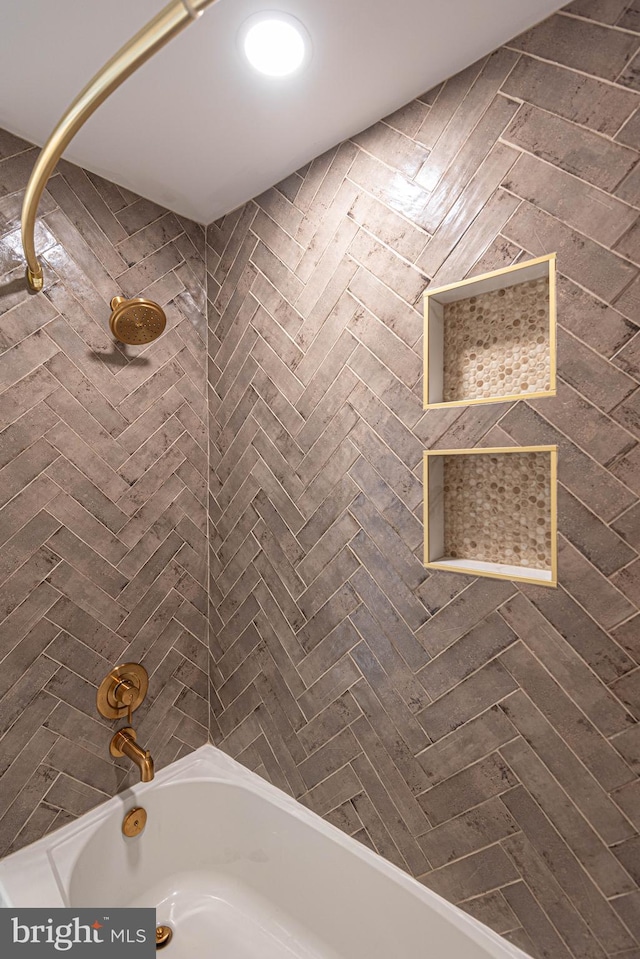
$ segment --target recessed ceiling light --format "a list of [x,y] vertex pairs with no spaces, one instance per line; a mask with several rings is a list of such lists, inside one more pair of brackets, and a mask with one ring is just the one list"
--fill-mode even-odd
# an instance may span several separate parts
[[284,77],[298,71],[308,57],[310,46],[308,35],[304,27],[295,17],[279,12],[262,12],[249,18],[243,26],[241,33],[241,42],[243,50],[250,64],[261,73],[273,77]]

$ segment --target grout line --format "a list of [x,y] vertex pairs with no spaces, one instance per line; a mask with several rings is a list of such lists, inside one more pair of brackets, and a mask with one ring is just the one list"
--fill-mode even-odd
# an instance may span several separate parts
[[[618,630],[620,627],[625,625],[630,622],[638,615],[638,611],[634,610],[629,616],[614,625],[610,630]],[[630,658],[634,658],[630,656]]]
[[[624,711],[631,715],[630,710],[610,687],[595,671],[592,666],[573,646],[551,622],[547,620],[552,630],[560,636],[563,642],[569,646],[593,675],[598,683],[612,696],[617,700]],[[601,627],[589,612],[575,597],[566,590],[563,586],[559,585],[558,588],[567,594],[570,598],[585,614],[591,620],[592,620],[601,631],[606,633],[607,636],[616,647],[620,649],[623,655],[627,657],[634,666],[632,669],[613,680],[610,682],[615,682],[619,679],[635,671],[635,661],[632,656],[625,651],[611,634],[611,631]],[[582,708],[573,698],[569,693],[547,668],[543,662],[538,657],[534,650],[530,648],[528,644],[521,640],[526,647],[553,679],[563,692],[585,716],[587,715]],[[619,733],[615,733],[610,736],[605,735],[593,721],[587,716],[587,719],[605,741],[611,744],[611,740]],[[558,733],[560,737],[567,745],[573,751],[562,735]],[[539,610],[538,611],[546,619],[548,618]],[[629,765],[626,759],[622,757],[624,762]],[[549,721],[551,726],[555,729],[554,724]],[[589,769],[584,762],[580,760],[587,769]],[[519,688],[523,691],[525,690],[519,684]],[[600,788],[605,792],[604,786]],[[593,773],[589,770],[594,779]],[[528,597],[524,596],[529,602]]]
[[[640,115],[638,109],[634,109],[629,115],[622,123],[614,135],[614,141],[617,143],[621,143],[622,145],[629,146],[629,144],[623,144],[618,138],[621,132],[629,125],[632,120]],[[634,147],[629,147],[632,149]]]
[[[499,188],[518,199],[529,204],[539,211],[563,224],[569,230],[624,261],[639,271],[640,265],[618,250],[614,248],[634,227],[635,221],[630,224],[628,228],[614,239],[612,245],[608,245],[585,232],[556,213],[548,210],[526,197],[522,197],[501,183]],[[527,156],[558,172],[562,175],[570,177],[580,185],[601,194],[603,206],[608,205],[607,200],[625,207],[635,215],[637,208],[597,185],[584,180],[576,174],[550,161],[506,140],[501,137],[496,141],[519,151],[521,155]],[[625,292],[628,286],[636,280],[635,276],[616,296],[616,300]],[[613,302],[604,301],[610,306]],[[589,291],[592,295],[598,297],[595,293]]]
[[[591,936],[595,944],[603,947],[603,956],[605,944],[591,928],[587,920],[567,891],[554,875],[549,864],[545,863],[544,858],[530,840],[526,833],[522,833],[526,841],[530,845],[537,860],[541,860],[543,867],[548,869],[552,877],[556,882],[566,903],[563,908],[575,911],[586,928],[587,934]],[[566,948],[568,955],[575,955],[569,940],[564,936],[528,881],[526,870],[521,871],[515,861],[500,842],[501,848],[513,863],[531,897],[538,906],[561,942]],[[581,861],[566,842],[565,843],[584,872],[587,872]],[[532,800],[539,808],[544,816],[547,816],[527,788],[523,787]],[[599,888],[588,873],[586,874],[599,892]],[[513,908],[507,903],[518,919],[520,918]],[[560,838],[564,843],[564,839],[560,834]],[[550,824],[555,829],[554,823]],[[522,927],[527,935],[527,930]],[[604,897],[604,893],[600,893]]]
[[[596,778],[584,761],[575,751],[569,742],[559,733],[554,724],[525,689],[518,683],[518,691],[522,693],[536,712],[540,714],[552,729],[554,733],[582,767],[585,773],[601,792],[604,798],[619,809],[605,788]],[[599,833],[596,827],[587,817],[558,779],[541,754],[530,744],[525,736],[514,723],[514,727],[518,732],[518,738],[526,743],[562,792],[566,795],[571,806],[601,842],[603,846],[612,856],[611,845],[607,843]],[[514,770],[509,766],[516,777],[520,786],[525,789],[560,836],[567,847],[598,890],[606,900],[605,894],[586,868],[570,842],[563,834],[540,804],[526,784]],[[544,665],[527,645],[527,650],[544,670],[548,673]],[[635,828],[624,812],[620,810],[621,816],[628,822],[633,834],[637,833]],[[606,745],[614,748],[610,740],[594,727]],[[568,695],[564,689],[560,687],[565,694],[582,714],[586,716],[580,708]],[[505,763],[509,764],[499,751],[504,747],[500,745],[497,749]],[[559,685],[553,676],[549,674],[554,682]],[[587,721],[593,726],[590,719],[586,717]]]
[[[522,54],[535,60],[546,63],[561,70],[567,70],[590,80],[613,87],[619,91],[624,91],[633,94],[635,91],[616,82],[600,76],[584,71],[577,67],[544,57],[538,54],[528,51],[521,50],[516,47],[510,46],[508,42],[505,47],[511,50]],[[629,31],[619,31],[625,33],[629,33]],[[571,19],[578,19],[576,16]],[[637,36],[636,33],[631,35]]]
[[[627,28],[620,27],[616,24],[610,24],[579,14],[574,13],[566,9],[560,9],[556,13],[568,19],[577,20],[595,25],[594,26],[608,30],[613,30],[617,32],[637,37],[639,46],[640,46],[640,36],[637,31],[631,30]],[[622,10],[621,16],[627,11]]]
[[[609,362],[613,362],[624,350],[633,340],[637,338],[638,333],[640,333],[640,327],[637,327],[635,333],[634,333],[615,351],[609,359]],[[623,373],[624,372],[628,372],[617,364],[613,364],[618,369],[622,369]],[[627,373],[627,375],[632,376],[634,374]]]

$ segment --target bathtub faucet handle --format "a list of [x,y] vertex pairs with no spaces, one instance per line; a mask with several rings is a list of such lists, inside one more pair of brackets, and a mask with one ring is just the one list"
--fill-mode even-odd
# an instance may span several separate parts
[[132,717],[133,705],[139,693],[139,687],[127,679],[122,679],[117,685],[114,690],[114,697],[119,704],[127,707],[127,724],[130,726],[132,722]]

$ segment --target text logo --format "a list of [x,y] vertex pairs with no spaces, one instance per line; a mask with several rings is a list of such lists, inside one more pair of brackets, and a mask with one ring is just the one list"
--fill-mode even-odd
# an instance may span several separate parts
[[8,907],[0,910],[0,956],[4,959],[19,957],[34,959],[69,953],[75,959],[97,959],[129,956],[133,959],[151,959],[155,954],[155,939],[156,917],[155,909],[138,908],[94,909],[15,909]]

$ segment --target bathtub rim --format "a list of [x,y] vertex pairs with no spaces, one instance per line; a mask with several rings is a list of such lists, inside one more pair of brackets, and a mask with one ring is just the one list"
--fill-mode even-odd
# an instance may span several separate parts
[[[21,891],[29,906],[43,905],[33,901],[33,885],[29,880],[31,868],[39,878],[39,887],[47,897],[46,907],[67,906],[61,884],[68,890],[72,872],[93,831],[109,818],[121,815],[132,805],[144,805],[144,797],[149,791],[193,783],[232,784],[262,798],[334,841],[367,865],[397,884],[407,893],[448,920],[477,944],[489,950],[496,959],[531,959],[528,955],[509,941],[402,870],[332,824],[303,804],[239,763],[211,744],[205,744],[186,756],[163,768],[150,783],[137,783],[100,804],[74,821],[0,860],[0,906],[14,906],[11,890]],[[63,876],[59,863],[64,859]]]

